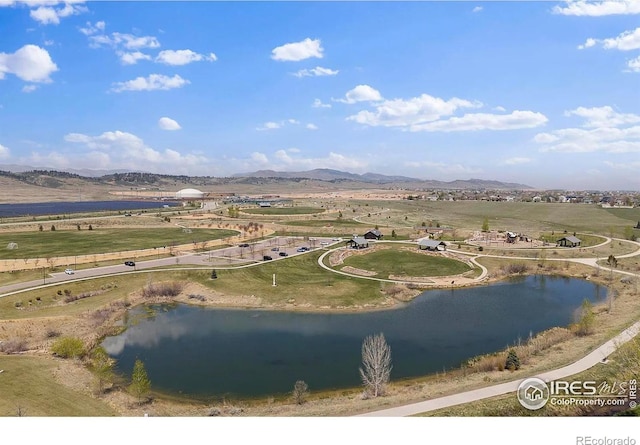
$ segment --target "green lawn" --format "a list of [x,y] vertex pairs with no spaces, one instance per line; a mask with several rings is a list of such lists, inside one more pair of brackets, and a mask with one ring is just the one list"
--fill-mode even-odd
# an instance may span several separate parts
[[[383,296],[380,291],[380,283],[373,281],[344,276],[322,269],[316,262],[322,252],[319,251],[275,261],[266,262],[260,266],[234,270],[217,269],[218,280],[209,280],[210,272],[184,272],[184,279],[195,281],[228,295],[254,295],[263,299],[265,303],[283,304],[293,297],[297,304],[309,303],[320,306],[345,306],[379,302]],[[275,272],[277,286],[272,286],[272,277]]]
[[0,369],[4,370],[0,377],[0,417],[17,416],[19,407],[23,416],[98,416],[102,417],[118,415],[106,403],[76,391],[56,382],[53,376],[53,372],[57,365],[55,360],[43,357],[11,355],[0,355]]
[[356,268],[378,272],[378,277],[386,277],[392,275],[424,277],[429,276],[443,276],[461,274],[472,269],[464,263],[448,258],[395,249],[378,250],[365,255],[357,255],[349,257],[345,260],[344,264]]
[[369,225],[355,221],[351,219],[335,219],[331,220],[315,220],[293,221],[287,221],[286,225],[292,226],[311,227],[329,227],[327,226],[336,227],[362,227],[364,226],[369,227]]
[[[606,240],[603,237],[583,234],[576,234],[576,237],[581,240],[581,245],[580,247],[584,248],[594,246],[602,243]],[[564,237],[573,236],[573,233],[553,232],[547,232],[541,234],[539,238],[543,241],[550,243],[551,245],[555,245],[558,240]]]
[[[192,229],[191,233],[184,232],[182,228],[176,228],[120,229],[66,230],[34,232],[22,232],[4,233],[0,235],[0,259],[11,259],[94,254],[143,249],[205,241],[225,238],[240,233],[234,230],[212,229]],[[12,242],[19,244],[17,249],[7,249],[6,246]]]
[[271,207],[269,208],[247,208],[241,209],[242,212],[251,214],[268,215],[299,215],[321,213],[326,210],[321,208],[307,207]]

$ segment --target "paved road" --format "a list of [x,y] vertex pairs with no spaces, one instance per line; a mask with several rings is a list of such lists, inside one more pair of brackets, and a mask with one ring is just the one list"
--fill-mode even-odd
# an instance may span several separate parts
[[[122,263],[113,265],[77,270],[71,275],[61,272],[45,275],[40,279],[0,286],[0,297],[11,295],[15,293],[59,284],[63,282],[69,282],[80,281],[108,276],[164,270],[185,270],[185,267],[175,267],[189,265],[194,266],[193,269],[234,269],[257,266],[263,263],[262,258],[264,254],[272,256],[273,261],[282,260],[316,250],[320,247],[326,247],[321,243],[328,243],[327,248],[341,241],[334,241],[330,238],[317,237],[312,240],[306,241],[301,237],[277,237],[252,243],[242,243],[250,245],[246,247],[234,246],[202,253],[189,253],[172,257],[155,259],[143,261],[136,261],[134,267],[127,266]],[[245,263],[240,265],[225,265],[213,264],[215,260],[230,262],[235,261]],[[302,252],[297,252],[297,248],[301,246],[311,247],[310,251]],[[286,252],[288,256],[284,257],[279,256],[279,252]],[[278,251],[272,251],[275,247]]]

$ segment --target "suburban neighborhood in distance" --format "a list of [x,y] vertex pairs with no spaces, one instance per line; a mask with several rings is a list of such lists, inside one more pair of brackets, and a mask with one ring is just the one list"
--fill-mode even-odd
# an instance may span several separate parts
[[[598,428],[587,418],[639,416],[637,382],[640,372],[640,55],[639,3],[634,0],[575,0],[538,2],[97,2],[54,0],[7,0],[0,6],[0,146],[0,422],[10,433],[18,426],[12,418],[208,418],[212,428],[224,428],[226,418],[285,417],[302,432],[305,418],[364,418],[420,417],[420,428],[440,428],[451,417],[463,419],[465,427],[445,430],[453,444],[492,439],[491,417],[514,423],[520,442],[631,444],[640,439],[627,422]],[[534,433],[522,437],[522,419],[572,418],[560,435],[541,422]],[[365,433],[358,440],[388,442],[386,427]],[[271,436],[249,426],[237,436],[245,441]],[[315,439],[325,441],[340,433],[330,424]],[[36,441],[47,428],[28,428]]]

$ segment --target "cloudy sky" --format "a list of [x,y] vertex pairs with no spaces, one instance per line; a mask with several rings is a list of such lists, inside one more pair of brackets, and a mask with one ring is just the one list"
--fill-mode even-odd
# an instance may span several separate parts
[[162,173],[219,176],[261,169],[294,171],[329,167],[357,173],[372,172],[442,180],[477,178],[519,182],[542,188],[595,189],[640,189],[640,4],[639,0],[546,2],[151,2],[80,2],[0,0],[0,163],[53,168],[125,169]]

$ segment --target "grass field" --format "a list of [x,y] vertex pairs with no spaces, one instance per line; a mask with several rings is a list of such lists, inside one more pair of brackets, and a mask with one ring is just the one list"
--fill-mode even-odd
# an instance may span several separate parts
[[[344,276],[327,271],[318,266],[317,260],[322,252],[313,252],[283,260],[268,262],[260,266],[234,270],[218,270],[218,280],[209,280],[209,273],[185,272],[185,279],[197,281],[206,286],[229,295],[254,295],[261,298],[268,304],[282,304],[293,298],[299,304],[308,303],[319,306],[345,306],[380,302],[384,297],[380,291],[380,283]],[[272,286],[272,277],[275,273],[277,286]]]
[[625,228],[636,224],[640,217],[636,218],[639,209],[604,209],[597,205],[556,203],[460,201],[449,202],[445,201],[404,201],[375,201],[370,203],[370,207],[375,208],[386,207],[391,208],[392,212],[379,215],[372,215],[370,224],[418,225],[423,221],[437,221],[444,227],[480,230],[485,217],[489,219],[489,230],[501,230],[519,232],[534,236],[541,232],[581,232],[608,234],[612,233],[616,236],[623,236]]
[[0,417],[17,416],[19,408],[22,416],[98,416],[103,417],[117,415],[114,411],[105,403],[90,396],[71,389],[55,381],[53,374],[60,364],[54,359],[42,357],[11,355],[0,355],[0,369],[5,370],[0,376]]
[[293,221],[287,221],[286,225],[292,226],[311,227],[369,227],[368,225],[360,222],[349,219],[335,219],[333,220],[315,220]]
[[414,276],[419,277],[457,275],[471,270],[469,266],[462,262],[439,256],[427,255],[413,252],[394,249],[385,249],[362,255],[357,255],[346,258],[343,264],[357,268],[378,272],[378,277],[388,277],[389,275],[404,276]]
[[[4,233],[0,235],[0,259],[9,259],[81,255],[133,250],[190,243],[194,242],[199,243],[205,241],[225,238],[240,233],[234,230],[212,229],[192,229],[191,233],[185,233],[181,227],[173,228],[124,229],[64,230],[33,232],[22,232]],[[7,249],[6,246],[12,242],[19,244],[17,249]]]
[[314,214],[321,213],[326,210],[321,208],[307,207],[271,207],[269,208],[249,208],[241,209],[242,212],[251,214],[268,215],[272,216],[277,215],[295,215]]

